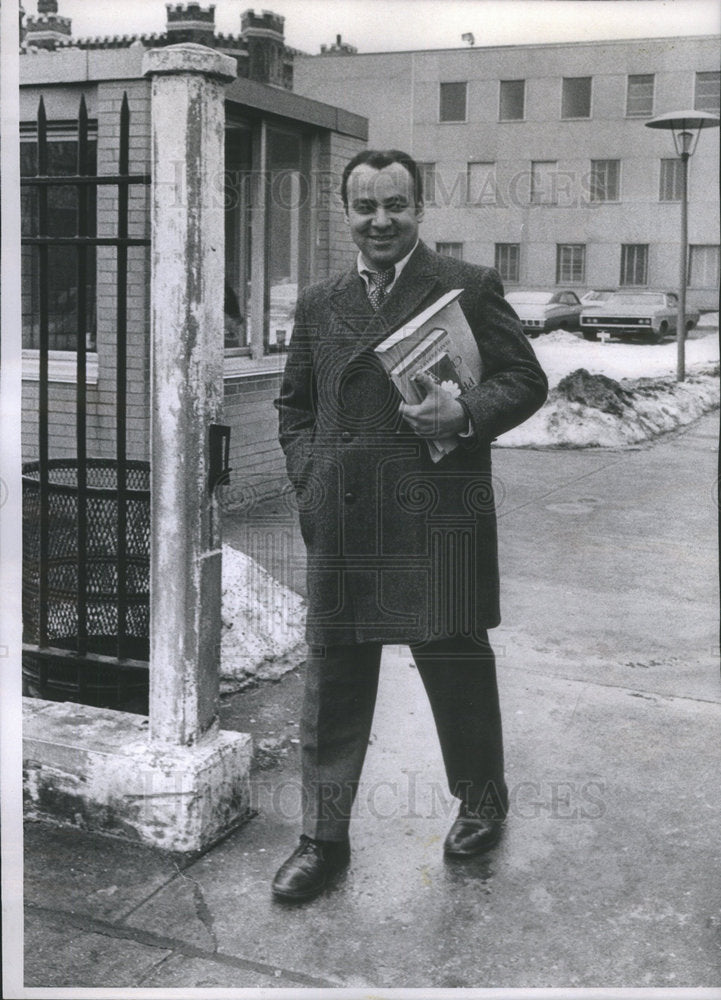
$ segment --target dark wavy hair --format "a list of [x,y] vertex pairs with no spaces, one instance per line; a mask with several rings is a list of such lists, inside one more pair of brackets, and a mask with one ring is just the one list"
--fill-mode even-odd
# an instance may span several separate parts
[[394,163],[399,163],[406,169],[413,179],[414,187],[414,197],[416,205],[423,203],[422,175],[417,163],[409,154],[397,149],[380,150],[366,149],[355,155],[346,165],[343,172],[341,183],[341,195],[343,206],[347,209],[348,202],[347,191],[348,179],[352,171],[359,165],[367,164],[375,169],[382,169]]

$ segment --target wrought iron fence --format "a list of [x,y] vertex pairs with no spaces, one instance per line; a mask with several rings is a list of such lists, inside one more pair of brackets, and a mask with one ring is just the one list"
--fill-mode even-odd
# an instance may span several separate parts
[[[129,173],[130,117],[128,97],[124,94],[120,111],[118,174],[98,175],[86,103],[81,97],[73,141],[77,148],[76,173],[57,173],[43,98],[38,106],[33,172],[21,177],[24,219],[22,243],[35,258],[37,269],[34,297],[39,363],[38,402],[38,460],[25,466],[23,477],[23,600],[24,630],[23,673],[31,693],[107,704],[147,683],[149,582],[149,464],[130,461],[127,456],[127,416],[128,248],[151,244],[148,238],[129,235],[129,186],[150,183],[150,176]],[[96,247],[115,247],[116,368],[115,405],[116,446],[113,460],[88,457],[88,330],[96,329],[93,321]],[[50,456],[49,414],[51,320],[64,301],[72,308],[75,330],[75,401],[76,459],[57,459]],[[75,279],[64,300],[50,299],[53,286],[50,254],[63,247],[75,261]],[[110,236],[97,236],[97,190],[107,184],[117,188],[116,232]],[[52,217],[59,201],[66,212],[63,226]],[[58,197],[58,191],[75,191],[74,198]],[[74,209],[75,225],[67,225]]]

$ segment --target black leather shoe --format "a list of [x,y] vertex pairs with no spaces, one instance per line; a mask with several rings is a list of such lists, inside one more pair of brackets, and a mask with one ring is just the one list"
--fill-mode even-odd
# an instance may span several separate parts
[[300,844],[278,870],[272,884],[272,892],[275,898],[288,902],[308,901],[321,893],[327,886],[332,876],[344,869],[350,861],[350,842],[317,841],[305,835],[301,835]]
[[444,855],[452,857],[469,857],[479,855],[489,850],[497,844],[501,836],[504,818],[485,818],[470,811],[463,803],[460,808],[458,816],[449,831],[444,843]]

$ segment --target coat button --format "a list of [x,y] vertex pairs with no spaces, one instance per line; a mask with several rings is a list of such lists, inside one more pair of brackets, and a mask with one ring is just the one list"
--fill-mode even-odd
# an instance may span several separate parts
[[344,442],[348,442],[352,440],[352,435],[349,431],[346,431],[342,432],[341,438]]
[[345,502],[349,504],[355,502],[356,498],[355,494],[351,492],[346,492],[344,496]]

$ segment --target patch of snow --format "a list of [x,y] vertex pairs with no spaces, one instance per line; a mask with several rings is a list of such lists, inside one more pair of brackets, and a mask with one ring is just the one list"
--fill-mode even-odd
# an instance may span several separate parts
[[280,583],[252,558],[228,545],[224,545],[222,555],[221,692],[225,693],[242,689],[256,679],[276,679],[299,662],[298,652],[304,641],[305,604],[300,596]]
[[[604,374],[614,379],[671,376],[675,376],[676,369],[677,347],[675,340],[669,339],[660,344],[640,343],[616,340],[605,343],[598,341],[586,341],[578,334],[558,330],[534,339],[532,346],[553,387],[570,372],[582,367],[592,374]],[[689,373],[697,366],[708,366],[719,362],[719,341],[715,330],[693,330],[686,342],[686,368]]]
[[719,375],[696,373],[680,383],[671,378],[624,380],[620,384],[630,395],[620,416],[580,403],[561,398],[552,393],[544,406],[527,421],[498,438],[496,445],[502,447],[626,447],[637,444],[690,423],[719,405]]

